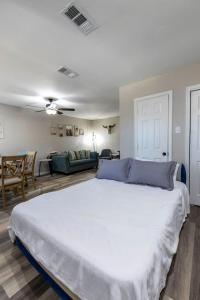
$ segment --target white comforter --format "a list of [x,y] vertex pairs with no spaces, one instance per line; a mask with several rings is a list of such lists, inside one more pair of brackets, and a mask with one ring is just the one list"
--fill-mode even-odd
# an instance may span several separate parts
[[166,278],[173,256],[177,249],[180,230],[189,210],[189,202],[188,191],[184,184],[177,182],[174,190],[170,192],[157,188],[128,184],[106,180],[91,179],[92,180],[67,188],[63,190],[42,195],[24,203],[17,205],[13,210],[10,221],[10,237],[18,236],[27,247],[36,260],[40,262],[57,278],[82,299],[93,300],[158,300],[161,291],[165,285]]

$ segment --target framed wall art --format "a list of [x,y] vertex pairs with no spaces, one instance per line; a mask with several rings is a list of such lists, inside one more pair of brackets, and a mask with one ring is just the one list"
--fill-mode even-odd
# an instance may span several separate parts
[[73,136],[74,135],[73,130],[74,129],[73,125],[66,125],[66,136]]

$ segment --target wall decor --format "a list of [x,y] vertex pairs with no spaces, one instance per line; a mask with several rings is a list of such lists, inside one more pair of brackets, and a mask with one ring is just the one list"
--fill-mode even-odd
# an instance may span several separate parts
[[66,136],[73,136],[74,135],[73,130],[74,129],[73,125],[66,125]]
[[57,135],[57,128],[55,127],[51,127],[50,130],[50,134],[53,135]]
[[63,125],[62,124],[58,124],[57,126],[58,130],[58,135],[59,137],[63,137],[64,136],[63,129]]
[[0,139],[4,139],[4,125],[2,121],[0,121]]
[[117,125],[115,124],[112,125],[105,125],[107,126],[103,125],[102,127],[108,130],[108,134],[111,134],[112,127],[113,128]]
[[84,135],[84,129],[80,128],[79,131],[79,135]]
[[93,150],[95,153],[96,149],[96,140],[97,138],[95,132],[93,132],[92,135],[92,140]]
[[79,136],[79,128],[76,126],[74,126],[74,136]]

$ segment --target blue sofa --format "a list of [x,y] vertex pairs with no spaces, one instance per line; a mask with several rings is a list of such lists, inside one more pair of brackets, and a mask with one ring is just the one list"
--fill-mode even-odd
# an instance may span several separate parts
[[65,152],[60,154],[55,154],[51,156],[52,160],[52,168],[53,172],[56,172],[68,174],[75,172],[89,169],[93,168],[97,168],[98,164],[98,153],[96,152],[90,152],[90,158],[80,159],[71,160],[68,152]]

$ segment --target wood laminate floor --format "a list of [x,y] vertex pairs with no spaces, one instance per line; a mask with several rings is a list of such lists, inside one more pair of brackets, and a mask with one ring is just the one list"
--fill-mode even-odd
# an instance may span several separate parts
[[[8,194],[8,208],[5,212],[0,208],[0,300],[6,300],[10,299],[15,300],[58,300],[59,298],[51,288],[44,282],[42,278],[21,253],[16,246],[11,243],[8,235],[7,228],[10,213],[14,205],[21,201],[20,197],[13,198],[11,194]],[[200,300],[200,208],[195,206],[191,208],[191,213],[184,226],[181,232],[179,245],[177,253],[174,259],[168,276],[166,288],[162,293],[160,300]],[[37,195],[59,189],[93,178],[95,174],[93,170],[78,173],[66,176],[60,175],[38,177],[36,191],[31,186],[27,188],[26,198],[29,199]],[[1,198],[0,201],[1,206]]]

